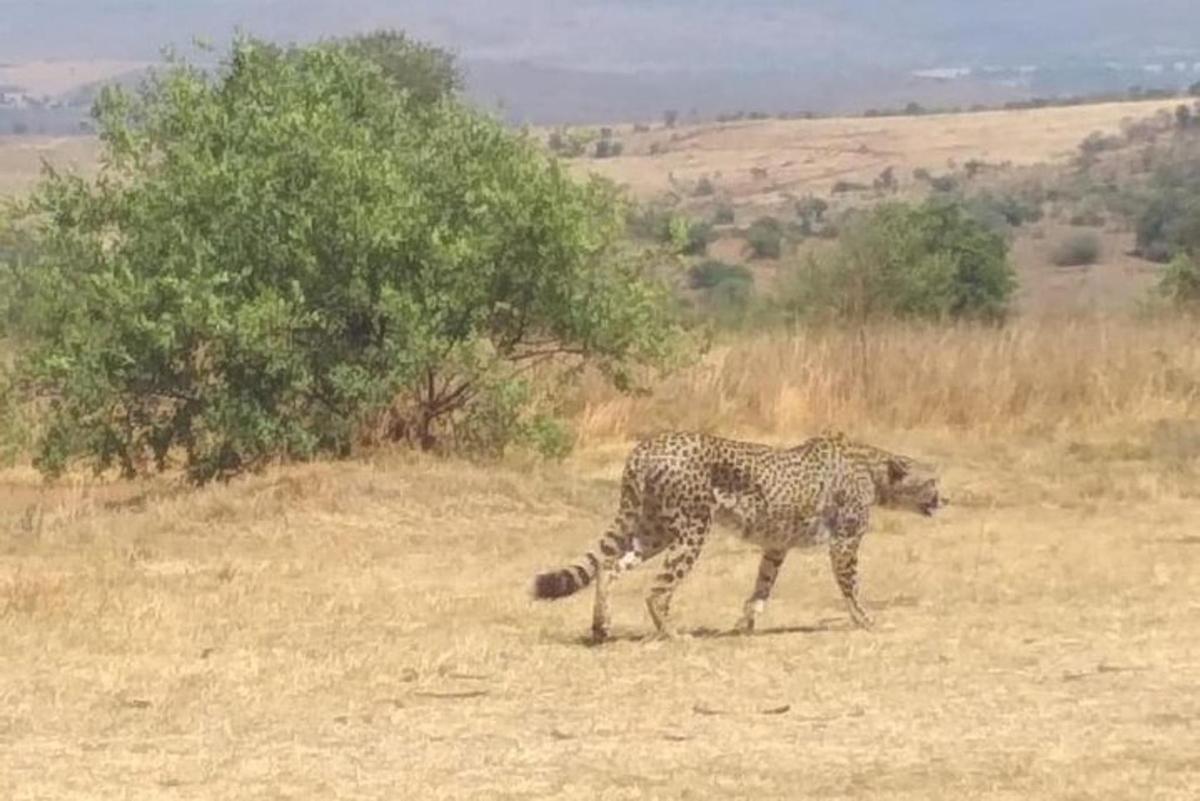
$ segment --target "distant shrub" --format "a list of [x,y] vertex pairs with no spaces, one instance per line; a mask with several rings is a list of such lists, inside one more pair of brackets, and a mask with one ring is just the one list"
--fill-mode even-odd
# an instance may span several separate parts
[[1179,253],[1200,253],[1200,197],[1194,188],[1200,180],[1200,153],[1196,161],[1173,164],[1160,169],[1138,202],[1140,208],[1135,215],[1136,247],[1138,254],[1153,261],[1168,262]]
[[1106,221],[1102,212],[1098,209],[1094,207],[1083,207],[1075,210],[1068,218],[1068,223],[1073,226],[1080,227],[1099,227],[1104,225]]
[[882,170],[873,182],[873,187],[876,191],[893,192],[898,189],[898,182],[895,176],[895,172],[894,167],[889,166]]
[[683,255],[698,256],[705,255],[709,244],[718,237],[713,229],[713,223],[701,220],[692,220],[687,225],[686,235],[682,250]]
[[710,259],[693,266],[688,271],[689,286],[694,289],[711,289],[723,283],[732,282],[747,284],[753,283],[753,274],[743,265],[729,263],[714,259]]
[[652,241],[662,244],[672,241],[672,221],[676,216],[673,211],[660,203],[650,203],[641,205],[631,205],[628,209],[626,215],[626,229],[629,235],[637,239]]
[[782,252],[784,233],[784,227],[778,219],[767,215],[753,222],[746,233],[746,240],[750,247],[754,257],[761,259],[775,259],[780,257]]
[[645,133],[650,131],[651,129],[649,125],[644,123],[635,123],[632,130],[636,133]]
[[714,182],[709,176],[703,176],[698,180],[693,192],[693,196],[700,197],[710,196],[715,193],[716,189]]
[[626,214],[626,231],[633,238],[670,246],[682,255],[700,256],[706,253],[708,245],[718,237],[711,222],[691,219],[670,209],[660,202],[631,207]]
[[623,144],[619,141],[614,140],[607,138],[603,138],[596,142],[594,156],[599,159],[615,157],[620,155],[623,151]]
[[973,158],[964,163],[963,168],[968,179],[973,179],[983,172],[988,166],[986,162]]
[[584,155],[589,144],[594,139],[594,133],[586,130],[574,130],[564,127],[551,132],[547,139],[547,146],[552,152],[567,158],[574,158]]
[[959,188],[959,180],[953,175],[948,174],[940,176],[930,176],[929,183],[932,189],[937,192],[950,193],[957,191]]
[[1099,237],[1094,232],[1082,232],[1070,235],[1056,246],[1051,252],[1051,262],[1058,266],[1082,266],[1094,264],[1099,260],[1102,248]]
[[786,317],[832,316],[838,318],[865,319],[882,317],[965,318],[1001,319],[1005,314],[1016,283],[1004,238],[972,219],[959,204],[931,200],[921,205],[886,203],[852,217],[842,229],[836,253],[822,261],[810,258],[785,280],[778,300]]
[[837,181],[831,186],[831,194],[842,194],[854,192],[860,192],[868,190],[870,187],[863,183],[841,179]]
[[1177,306],[1200,310],[1200,261],[1187,254],[1181,254],[1174,257],[1164,270],[1158,283],[1157,289],[1160,294]]
[[1097,131],[1090,134],[1080,143],[1079,150],[1084,154],[1095,154],[1106,151],[1120,149],[1124,143],[1122,137],[1115,135],[1107,135]]
[[993,207],[1002,217],[1009,226],[1019,227],[1028,223],[1037,222],[1043,218],[1043,211],[1040,203],[1035,199],[1014,193],[995,193],[985,192],[981,197],[982,201]]
[[713,260],[708,260],[689,269],[689,283],[692,288],[703,293],[699,301],[699,309],[707,316],[723,327],[739,327],[746,323],[750,313],[754,290],[753,274],[744,266]]
[[1181,104],[1176,107],[1175,112],[1176,127],[1180,130],[1186,130],[1194,126],[1197,122],[1198,117],[1194,116],[1192,108],[1184,104]]
[[812,195],[808,195],[797,200],[794,207],[799,222],[800,234],[805,237],[816,233],[820,228],[824,220],[824,216],[829,207],[829,203],[822,198]]
[[713,212],[713,224],[723,225],[734,224],[736,217],[735,210],[732,204],[725,202],[717,204]]

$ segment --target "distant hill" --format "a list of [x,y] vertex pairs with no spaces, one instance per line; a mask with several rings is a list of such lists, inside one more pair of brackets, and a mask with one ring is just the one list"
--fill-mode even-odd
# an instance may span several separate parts
[[1117,91],[1135,85],[1176,89],[1200,80],[1200,42],[1193,34],[1194,0],[1054,0],[1021,0],[984,4],[947,0],[810,0],[802,4],[781,0],[541,0],[409,0],[402,4],[381,0],[289,0],[284,14],[278,0],[39,0],[0,0],[0,52],[6,60],[154,60],[164,44],[187,49],[193,36],[226,43],[237,28],[275,40],[306,41],[379,27],[397,27],[456,51],[469,72],[469,94],[489,109],[501,105],[512,120],[537,123],[588,122],[658,118],[667,107],[705,117],[738,111],[838,113],[916,102],[931,106],[990,104],[1018,98]]

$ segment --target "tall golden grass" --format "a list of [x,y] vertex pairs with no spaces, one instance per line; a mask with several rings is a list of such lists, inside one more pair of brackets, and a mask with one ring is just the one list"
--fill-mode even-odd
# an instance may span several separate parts
[[1083,428],[1177,418],[1194,414],[1200,405],[1200,345],[1195,322],[1184,318],[1144,319],[1122,316],[1098,316],[1066,319],[1028,319],[1002,327],[966,324],[946,325],[887,323],[857,329],[813,328],[749,335],[715,347],[695,365],[655,385],[649,395],[629,396],[606,389],[598,382],[585,385],[578,427],[581,443],[626,438],[666,427],[791,435],[825,427],[874,428],[958,427],[984,433],[1057,426]]

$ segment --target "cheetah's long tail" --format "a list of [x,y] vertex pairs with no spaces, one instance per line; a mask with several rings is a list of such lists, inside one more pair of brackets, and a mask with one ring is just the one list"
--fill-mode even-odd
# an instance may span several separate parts
[[602,559],[613,557],[628,549],[623,548],[621,538],[609,532],[602,537],[594,550],[587,552],[577,563],[562,569],[537,575],[533,584],[532,593],[535,599],[552,600],[569,596],[588,586],[598,574]]

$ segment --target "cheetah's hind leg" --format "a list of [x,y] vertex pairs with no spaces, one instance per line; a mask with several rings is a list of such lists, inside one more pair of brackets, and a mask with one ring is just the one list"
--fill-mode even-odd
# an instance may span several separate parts
[[602,542],[602,558],[598,573],[596,584],[592,628],[592,641],[598,643],[603,642],[609,637],[611,620],[610,597],[611,586],[620,575],[640,565],[647,557],[642,540],[635,535],[623,536],[608,534]]
[[646,601],[648,611],[656,627],[659,637],[665,639],[675,638],[676,632],[669,620],[671,598],[676,587],[692,569],[702,549],[711,519],[706,509],[706,514],[685,516],[676,524],[665,553],[663,569],[658,575]]

